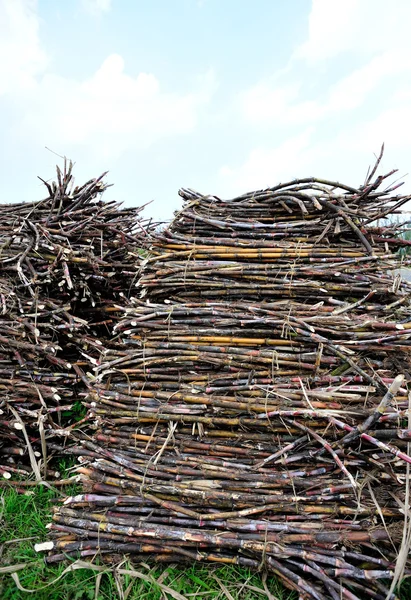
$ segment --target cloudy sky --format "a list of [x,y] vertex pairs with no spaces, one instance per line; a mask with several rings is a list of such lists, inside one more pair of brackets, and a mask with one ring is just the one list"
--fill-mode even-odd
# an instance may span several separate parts
[[[109,181],[115,184],[106,194],[131,206],[154,200],[149,212],[158,219],[168,219],[179,205],[177,190],[182,186],[226,197],[300,176],[336,178],[355,185],[363,182],[368,166],[384,141],[386,146],[384,169],[398,168],[400,176],[407,176],[411,161],[411,0],[153,0],[0,0],[0,202],[41,199],[44,193],[36,175],[51,179],[59,154],[75,160],[78,184],[109,169]],[[411,194],[411,175],[402,189]]]

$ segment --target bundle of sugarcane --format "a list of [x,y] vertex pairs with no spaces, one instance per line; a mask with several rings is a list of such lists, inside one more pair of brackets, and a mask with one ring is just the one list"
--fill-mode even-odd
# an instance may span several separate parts
[[[174,392],[176,380],[165,365],[162,378],[147,372],[147,393],[134,383],[134,374],[127,374],[124,384],[110,385],[110,376],[118,371],[108,371],[105,386],[98,387],[89,408],[100,426],[93,439],[68,449],[83,463],[79,470],[85,493],[68,499],[56,510],[50,527],[51,541],[38,545],[37,550],[49,550],[47,562],[57,562],[69,557],[91,557],[98,553],[110,561],[125,553],[135,560],[146,559],[177,562],[208,561],[266,569],[280,576],[286,586],[299,591],[301,598],[386,598],[388,591],[386,580],[393,580],[398,549],[401,544],[410,460],[408,399],[402,376],[370,383],[355,375],[323,376],[312,392],[299,377],[289,378],[286,384],[272,385],[264,397],[242,394],[245,386],[251,392],[252,381],[244,384],[233,399],[226,395],[232,381],[229,373],[211,382],[218,392],[198,390],[205,380],[180,370],[182,392]],[[158,392],[155,383],[170,378],[168,394]],[[378,390],[384,385],[390,386],[383,396]],[[254,386],[255,391],[263,390],[264,381]],[[402,573],[411,574],[409,566]]]
[[391,194],[401,183],[381,190],[382,184],[396,171],[374,178],[375,167],[369,174],[364,185],[356,188],[336,182],[310,178],[296,180],[264,190],[251,193],[226,201],[213,196],[205,196],[188,189],[179,190],[186,203],[170,226],[155,238],[141,281],[143,293],[153,300],[173,299],[179,301],[200,299],[278,299],[283,297],[320,300],[330,297],[360,298],[371,284],[377,297],[384,294],[393,281],[386,274],[399,263],[391,251],[411,243],[400,236],[401,226],[380,221],[398,212],[411,196],[395,196]]
[[[303,598],[319,600],[396,597],[387,589],[395,577],[397,551],[409,543],[408,531],[410,443],[409,404],[411,315],[408,285],[389,273],[400,266],[398,228],[390,225],[371,228],[371,224],[397,210],[408,199],[377,192],[384,178],[373,179],[374,168],[361,188],[308,179],[244,196],[229,202],[182,191],[188,202],[167,230],[156,235],[140,279],[146,302],[131,298],[114,330],[117,338],[103,350],[85,403],[96,430],[92,438],[69,448],[79,458],[84,494],[69,498],[55,512],[50,529],[52,540],[37,548],[50,551],[46,561],[57,562],[68,556],[93,556],[98,552],[108,559],[126,553],[137,559],[149,556],[158,561],[206,561],[241,564],[274,572]],[[402,574],[411,574],[411,565],[403,565]]]
[[98,197],[110,186],[102,182],[106,173],[80,187],[73,187],[72,163],[65,163],[63,172],[57,167],[57,181],[50,184],[45,182],[49,195],[45,200],[33,203],[1,205],[0,214],[0,258],[3,276],[13,282],[15,292],[35,299],[40,293],[43,297],[70,301],[72,310],[77,308],[73,301],[93,307],[102,299],[109,300],[127,292],[135,280],[138,270],[140,249],[145,246],[151,224],[140,217],[142,208],[123,208],[115,201],[105,202]]
[[37,550],[49,550],[48,562],[58,562],[68,557],[93,556],[98,552],[107,557],[129,554],[135,561],[149,556],[158,561],[207,561],[266,568],[280,576],[286,585],[299,591],[301,598],[386,598],[388,591],[386,580],[392,580],[404,521],[405,485],[411,460],[406,446],[411,437],[411,430],[398,427],[405,421],[400,407],[408,402],[400,375],[392,381],[387,392],[377,401],[340,408],[313,408],[312,397],[307,395],[307,409],[284,402],[260,412],[214,404],[204,419],[204,406],[186,405],[186,411],[146,413],[137,396],[134,406],[124,407],[120,415],[122,395],[107,407],[103,426],[93,439],[69,450],[83,462],[78,470],[83,480],[84,493],[67,499],[55,512],[50,529],[52,541],[37,545]]
[[[257,418],[281,407],[346,410],[355,406],[362,411],[371,410],[380,390],[390,384],[393,372],[402,371],[409,379],[411,339],[410,306],[402,296],[403,301],[393,308],[365,303],[355,307],[304,306],[281,302],[251,306],[244,303],[212,303],[173,305],[146,305],[137,302],[126,310],[126,319],[115,327],[115,333],[122,332],[121,343],[103,351],[100,365],[95,368],[96,378],[86,404],[93,414],[114,423],[138,423],[147,418],[156,421],[206,422],[210,414],[222,413],[238,425],[241,421],[237,416],[247,412],[247,419]],[[396,410],[407,410],[408,402],[406,395],[400,403],[397,397]],[[393,310],[400,321],[393,321]]]
[[140,217],[141,208],[122,208],[117,202],[105,202],[99,197],[108,186],[101,181],[104,175],[74,189],[71,163],[65,162],[63,172],[57,167],[57,182],[45,183],[49,196],[40,202],[0,205],[0,300],[0,365],[2,396],[1,405],[0,454],[9,458],[8,474],[25,469],[25,465],[13,467],[13,460],[29,455],[33,466],[33,456],[38,456],[41,448],[43,469],[46,473],[46,440],[53,432],[62,431],[62,425],[73,427],[73,409],[90,383],[84,374],[98,363],[103,345],[109,346],[113,326],[122,313],[116,302],[126,305],[139,268],[139,256],[152,225]]

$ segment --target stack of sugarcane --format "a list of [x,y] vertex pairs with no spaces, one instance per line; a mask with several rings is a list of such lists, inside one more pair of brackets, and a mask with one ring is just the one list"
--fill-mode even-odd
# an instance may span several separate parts
[[304,599],[394,598],[390,585],[399,577],[411,574],[406,551],[410,542],[409,483],[411,427],[409,398],[411,334],[410,286],[389,274],[400,266],[396,249],[404,243],[397,228],[383,221],[410,198],[393,196],[393,189],[379,190],[386,177],[376,177],[374,168],[361,188],[309,178],[226,201],[184,190],[185,205],[168,229],[156,235],[140,279],[143,299],[131,299],[115,329],[116,339],[104,350],[85,404],[96,428],[93,437],[69,448],[79,459],[84,492],[56,508],[50,530],[52,540],[36,548],[49,551],[47,562],[58,562],[68,557],[100,555],[110,561],[124,554],[166,562],[207,561],[268,569]]
[[[66,162],[63,171],[57,168],[57,181],[46,185],[49,194],[45,200],[33,203],[0,205],[0,390],[0,474],[7,478],[34,470],[39,478],[38,458],[42,457],[42,472],[47,475],[47,440],[53,431],[61,431],[63,425],[71,427],[76,404],[80,406],[80,395],[89,383],[84,373],[98,363],[103,343],[109,344],[113,326],[121,312],[115,307],[118,300],[123,306],[138,273],[139,253],[147,234],[139,214],[140,208],[122,208],[117,202],[104,202],[100,197],[107,187],[100,178],[91,180],[81,187],[74,187],[72,164]],[[17,464],[25,458],[30,458],[29,464]]]
[[170,228],[157,238],[141,281],[145,292],[151,300],[168,300],[184,301],[197,299],[220,300],[266,300],[293,298],[312,303],[325,300],[332,303],[354,297],[361,300],[372,287],[374,299],[386,295],[393,282],[388,270],[399,262],[391,252],[401,245],[409,246],[411,242],[400,238],[398,225],[377,226],[379,221],[397,212],[409,198],[389,195],[397,188],[398,184],[383,190],[378,189],[390,174],[373,179],[373,171],[359,190],[340,183],[311,178],[294,181],[225,201],[184,189],[179,192],[185,200],[185,207],[176,217]]

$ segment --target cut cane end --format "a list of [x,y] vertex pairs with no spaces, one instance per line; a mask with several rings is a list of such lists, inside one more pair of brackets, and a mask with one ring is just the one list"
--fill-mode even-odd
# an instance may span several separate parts
[[45,542],[37,544],[35,544],[34,548],[36,552],[40,552],[49,551],[53,549],[54,547],[54,543],[50,541],[49,542]]

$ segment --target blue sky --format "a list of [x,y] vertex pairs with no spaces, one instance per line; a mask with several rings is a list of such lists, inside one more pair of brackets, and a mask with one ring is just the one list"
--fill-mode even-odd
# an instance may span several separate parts
[[[36,177],[51,178],[57,158],[50,150],[75,160],[78,184],[109,169],[109,181],[115,184],[106,195],[134,206],[154,199],[148,210],[156,219],[168,219],[179,206],[178,188],[184,186],[227,197],[296,177],[313,175],[339,179],[359,185],[382,142],[387,145],[383,168],[398,168],[402,177],[409,173],[411,158],[411,1],[399,0],[237,0],[0,0],[0,202],[40,199],[44,193]],[[410,176],[402,189],[411,194]]]

